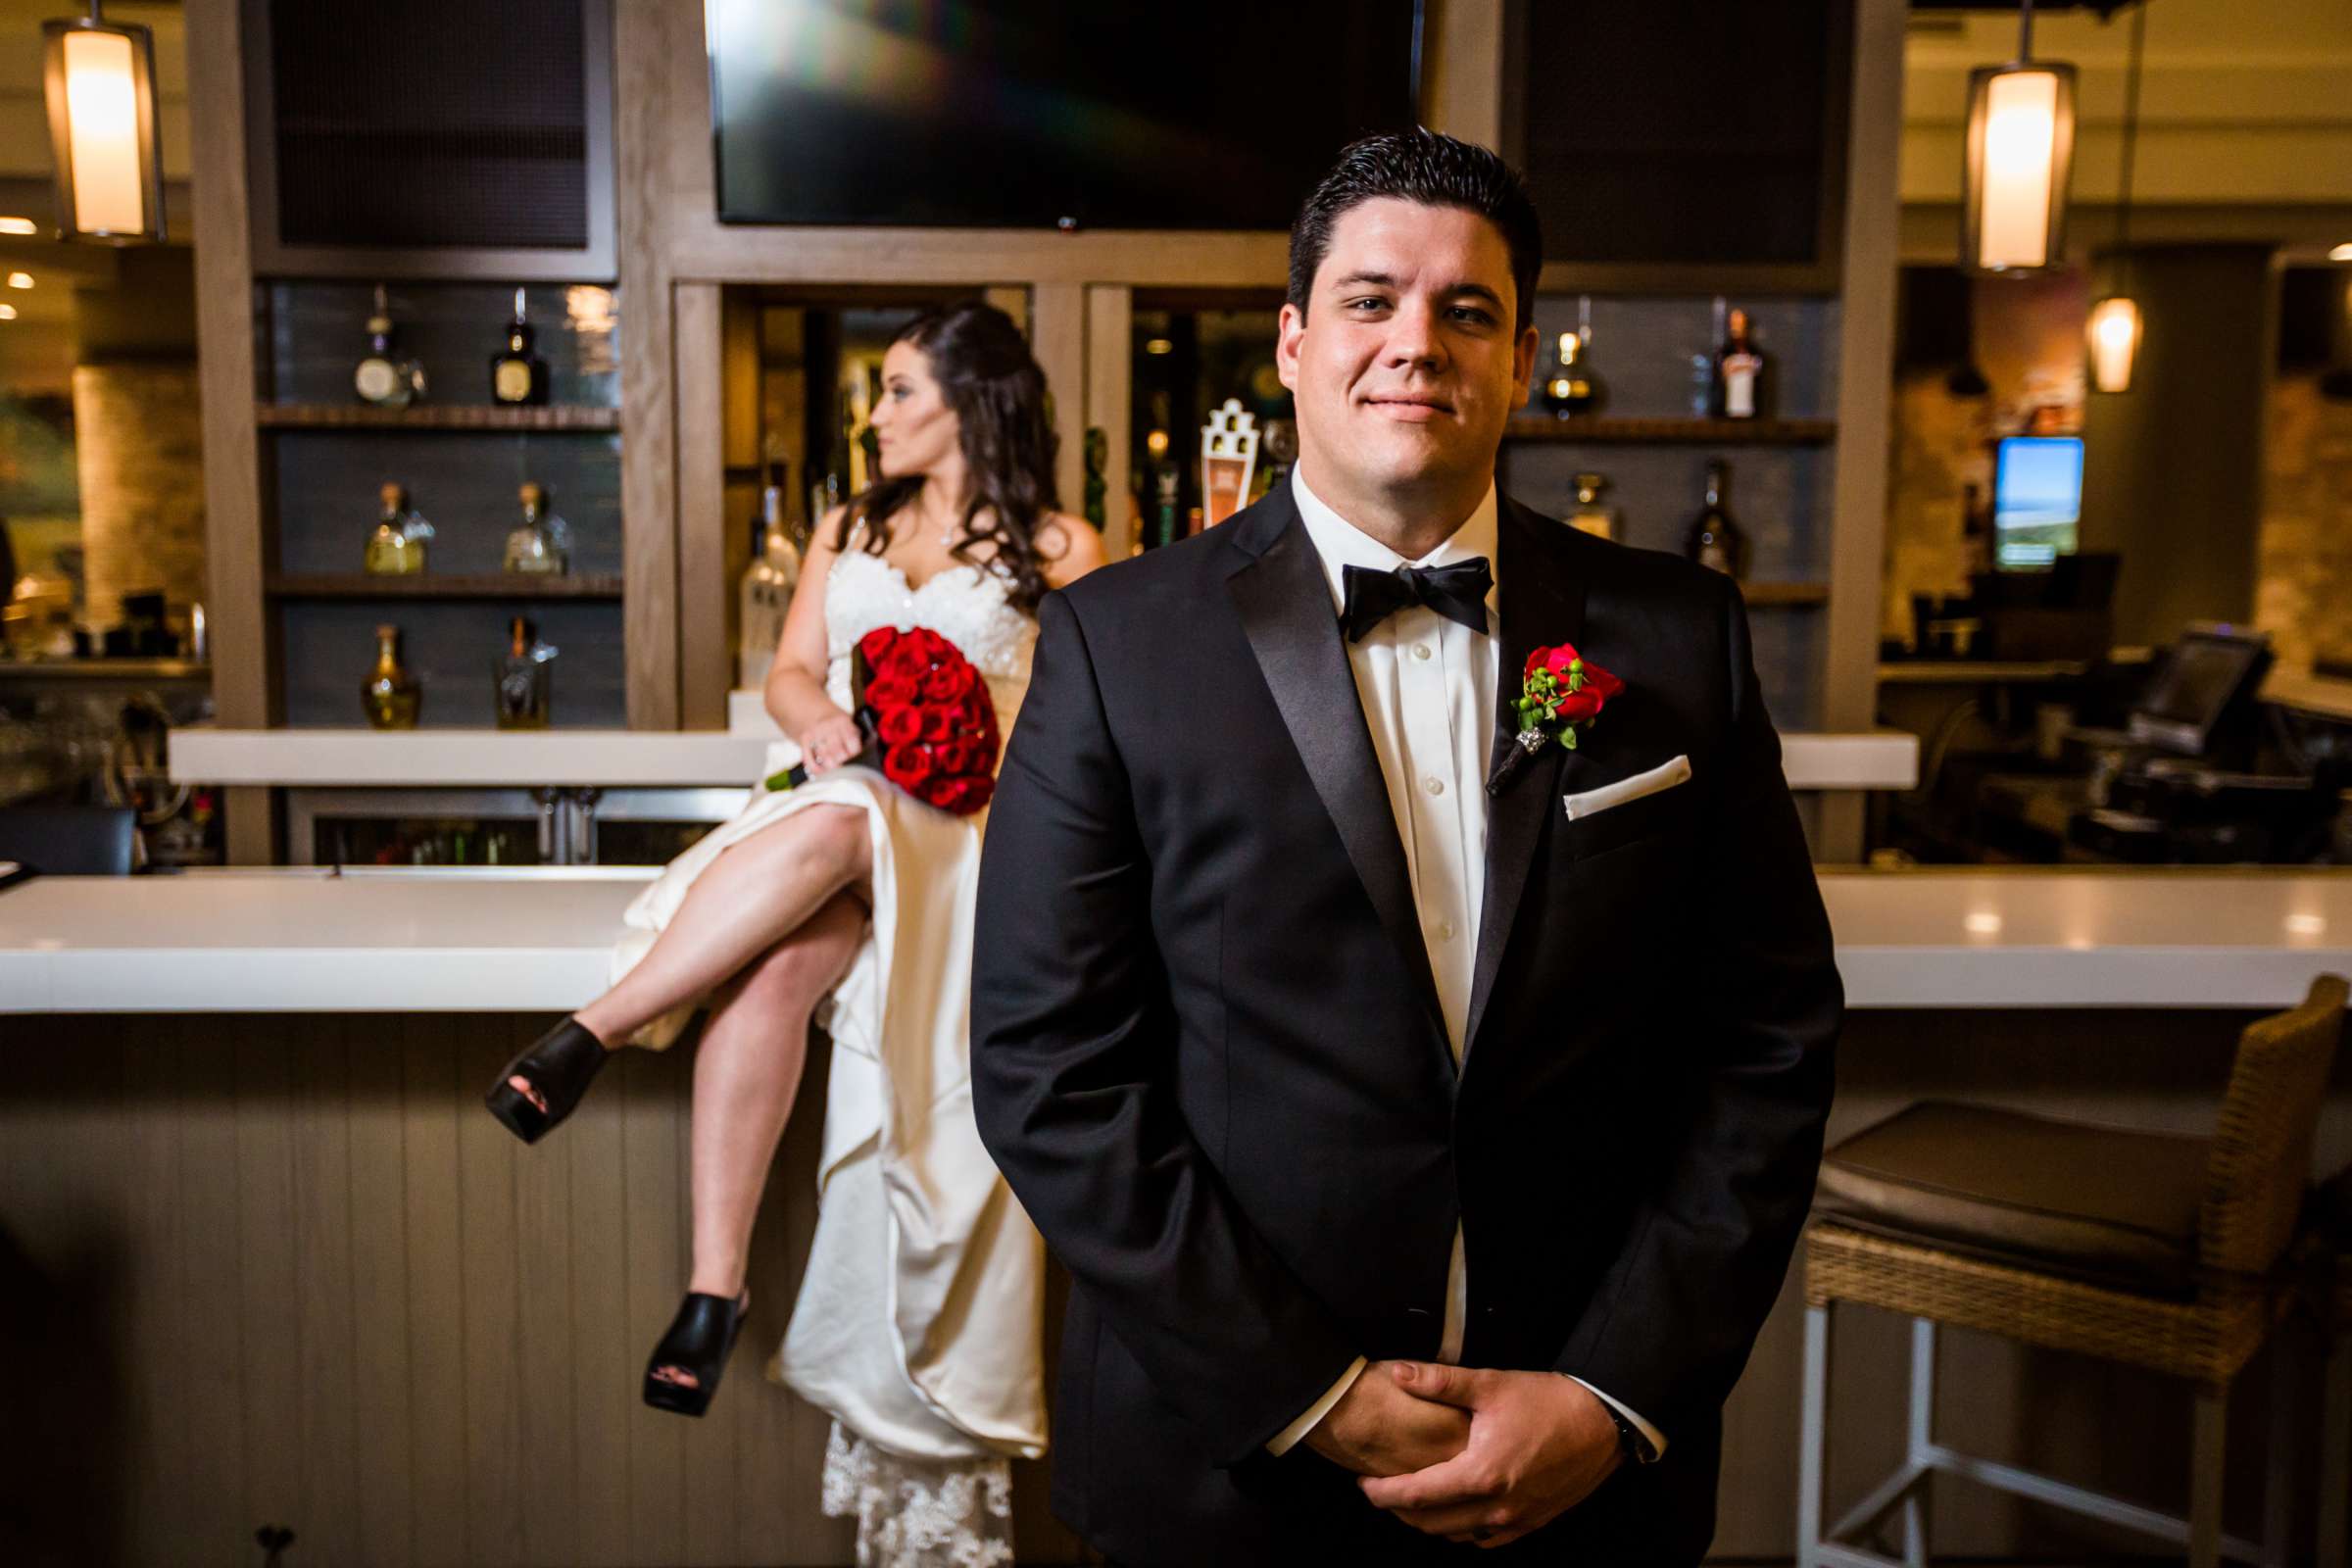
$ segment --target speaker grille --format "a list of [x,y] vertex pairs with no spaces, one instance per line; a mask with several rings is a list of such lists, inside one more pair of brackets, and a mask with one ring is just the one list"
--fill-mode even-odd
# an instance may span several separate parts
[[584,17],[580,0],[270,0],[270,86],[274,111],[279,239],[285,245],[403,248],[580,248],[589,240]]

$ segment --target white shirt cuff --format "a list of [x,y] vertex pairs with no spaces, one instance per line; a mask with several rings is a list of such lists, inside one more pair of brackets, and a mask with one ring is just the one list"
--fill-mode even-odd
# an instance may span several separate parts
[[1599,1398],[1628,1419],[1649,1443],[1655,1454],[1662,1457],[1666,1448],[1666,1441],[1663,1435],[1639,1413],[1583,1379],[1570,1374],[1566,1374],[1595,1395]]
[[1365,1357],[1358,1356],[1336,1383],[1304,1412],[1266,1445],[1267,1451],[1276,1455],[1284,1454],[1318,1424],[1353,1384],[1369,1364]]

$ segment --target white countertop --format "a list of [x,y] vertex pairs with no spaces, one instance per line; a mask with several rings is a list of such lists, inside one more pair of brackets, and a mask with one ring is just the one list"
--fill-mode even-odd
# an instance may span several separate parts
[[[0,1012],[428,1011],[564,1011],[599,994],[621,911],[653,871],[627,868],[371,870],[280,869],[196,872],[172,877],[37,879],[0,893]],[[1826,870],[1820,877],[1852,1007],[2269,1007],[2292,1004],[2320,970],[2352,973],[2352,872]]]
[[[756,691],[738,690],[730,695],[728,731],[420,729],[389,732],[356,728],[225,729],[195,726],[172,730],[169,752],[174,781],[286,787],[745,786],[761,774],[767,744],[780,736]],[[1845,734],[1784,734],[1784,770],[1793,790],[1910,789],[1917,781],[1918,738],[1906,731],[1883,730]]]
[[193,726],[173,729],[170,743],[170,768],[174,781],[298,787],[744,786],[760,776],[769,737],[715,731],[422,729],[389,732],[359,728],[220,729]]

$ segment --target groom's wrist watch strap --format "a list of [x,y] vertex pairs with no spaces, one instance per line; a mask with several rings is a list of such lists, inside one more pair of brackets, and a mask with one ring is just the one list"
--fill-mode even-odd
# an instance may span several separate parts
[[1620,1447],[1629,1463],[1642,1464],[1653,1463],[1659,1457],[1649,1442],[1627,1417],[1605,1399],[1600,1403],[1615,1427]]

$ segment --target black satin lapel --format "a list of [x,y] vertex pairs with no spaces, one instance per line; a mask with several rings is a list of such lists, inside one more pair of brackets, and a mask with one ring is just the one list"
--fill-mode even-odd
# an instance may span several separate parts
[[1490,779],[1484,890],[1472,990],[1465,1029],[1465,1062],[1478,1033],[1542,838],[1546,810],[1551,808],[1566,749],[1553,742],[1505,768],[1517,747],[1514,705],[1520,693],[1525,662],[1533,649],[1581,639],[1586,608],[1586,574],[1576,569],[1561,547],[1568,542],[1540,532],[1566,526],[1535,515],[1502,497],[1498,513],[1497,570],[1501,646]]
[[1446,1032],[1402,848],[1321,565],[1302,523],[1294,520],[1250,565],[1236,573],[1228,583],[1249,640],[1288,731],[1387,933],[1398,951],[1443,1047]]

